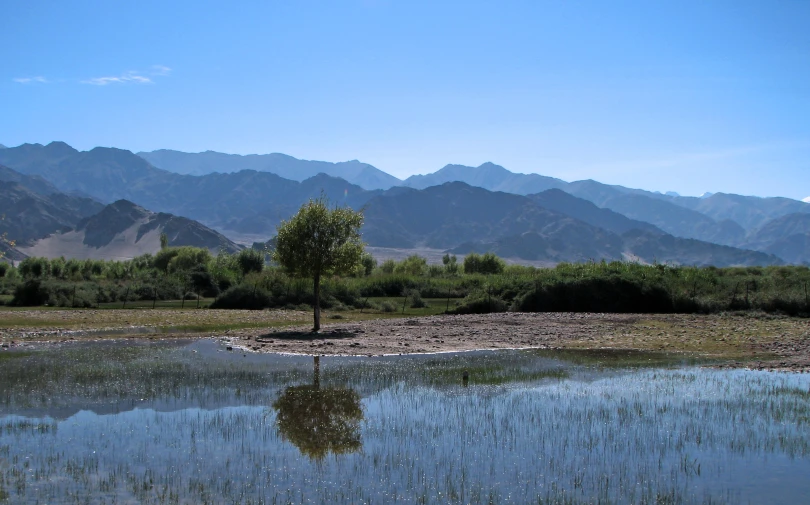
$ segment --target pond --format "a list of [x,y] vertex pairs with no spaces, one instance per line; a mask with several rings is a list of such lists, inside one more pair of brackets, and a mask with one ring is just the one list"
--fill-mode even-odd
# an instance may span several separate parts
[[38,351],[0,353],[0,503],[246,503],[566,503],[801,503],[810,495],[810,375],[705,368],[677,356],[620,352],[505,351],[366,358],[259,355],[230,352],[213,340],[77,343]]

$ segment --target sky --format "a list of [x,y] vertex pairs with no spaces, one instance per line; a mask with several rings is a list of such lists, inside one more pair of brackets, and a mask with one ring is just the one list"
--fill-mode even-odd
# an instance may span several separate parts
[[139,151],[170,149],[192,152],[210,150],[240,154],[280,152],[304,159],[335,161],[358,159],[398,177],[433,172],[448,164],[479,165],[489,160],[515,172],[538,173],[570,181],[584,179],[685,195],[721,192],[802,199],[810,193],[810,0],[582,1],[373,0],[221,2],[191,1],[25,1],[0,4],[0,145],[64,141],[83,151],[100,145]]

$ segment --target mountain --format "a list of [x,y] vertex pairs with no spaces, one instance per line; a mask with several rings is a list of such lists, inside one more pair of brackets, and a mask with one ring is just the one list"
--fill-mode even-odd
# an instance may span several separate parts
[[63,191],[89,195],[106,203],[120,199],[130,200],[152,210],[186,216],[221,230],[228,230],[241,234],[261,234],[269,236],[275,234],[275,226],[283,219],[288,219],[308,198],[317,198],[322,192],[331,202],[358,207],[380,191],[367,191],[342,179],[320,174],[300,182],[285,179],[273,173],[245,170],[235,173],[214,173],[203,176],[181,175],[154,167],[144,159],[128,151],[114,148],[96,148],[87,152],[67,151],[54,143],[45,146],[29,144],[0,151],[0,162],[8,160],[24,167],[24,172],[45,177]]
[[695,198],[683,197],[672,199],[673,203],[692,209],[710,217],[717,221],[728,220],[734,221],[747,231],[753,231],[772,219],[799,212],[810,213],[810,205],[806,202],[785,198],[778,197],[764,198],[721,193],[716,193],[706,198]]
[[770,221],[749,235],[747,239],[746,247],[774,254],[792,263],[801,263],[810,264],[810,224],[810,213],[795,213],[782,216]]
[[20,173],[4,165],[0,165],[0,181],[12,182],[16,182],[30,190],[42,195],[49,195],[60,192],[57,188],[40,176],[28,176]]
[[675,237],[671,235],[657,235],[637,230],[632,230],[623,235],[625,249],[628,255],[638,258],[648,263],[656,262],[698,266],[715,266],[719,267],[734,266],[755,266],[780,265],[784,263],[783,259],[772,254],[710,243],[693,239],[686,239]]
[[180,174],[195,175],[205,175],[217,172],[222,173],[233,173],[245,170],[273,173],[283,178],[300,182],[321,173],[340,178],[366,189],[385,189],[401,184],[400,180],[368,164],[354,160],[336,163],[302,160],[286,155],[277,153],[261,155],[237,155],[208,151],[200,153],[188,153],[170,150],[159,150],[150,152],[140,152],[136,154],[156,167]]
[[591,225],[610,231],[617,234],[622,234],[632,229],[636,229],[661,234],[665,232],[650,223],[643,221],[630,219],[623,215],[609,209],[601,208],[589,201],[576,197],[558,189],[551,189],[540,193],[528,196],[532,201],[541,207],[573,217]]
[[5,145],[1,144],[0,145],[0,149],[6,149],[7,147]]
[[229,240],[224,236],[192,220],[165,213],[154,213],[126,200],[119,200],[105,207],[96,214],[81,220],[74,229],[55,234],[36,241],[30,246],[19,248],[24,254],[31,256],[113,259],[118,260],[131,258],[146,253],[156,253],[160,248],[160,234],[165,233],[171,246],[185,245],[206,248],[216,253],[222,250],[231,253],[239,251],[240,247]]
[[0,156],[0,163],[8,166],[21,173],[32,175],[38,175],[45,176],[42,172],[48,168],[56,166],[59,162],[79,152],[66,143],[56,141],[44,146],[40,144],[23,144],[19,146],[7,148],[2,150]]
[[539,207],[526,197],[502,192],[493,192],[458,182],[453,182],[420,190],[401,191],[394,195],[381,195],[367,201],[363,237],[371,246],[406,248],[422,247],[439,248],[450,248],[466,242],[493,240],[503,236],[523,233],[529,231],[542,232],[555,237],[574,232],[574,228],[582,227],[587,229],[586,235],[592,235],[603,231],[565,215]]
[[104,206],[94,200],[57,193],[49,195],[42,195],[29,189],[17,182],[4,181],[0,180],[0,214],[3,218],[0,222],[0,233],[4,233],[7,239],[16,242],[17,246],[31,245],[35,240],[57,232],[69,230],[84,218],[99,211]]
[[[784,262],[774,255],[704,242],[692,239],[686,239],[633,229],[618,238],[620,254],[615,254],[615,248],[607,249],[600,246],[607,236],[581,236],[573,248],[567,236],[562,240],[547,237],[537,233],[529,232],[516,236],[508,236],[489,243],[467,243],[450,250],[456,254],[492,252],[502,257],[517,258],[534,261],[543,260],[559,262],[564,261],[573,261],[624,260],[702,266],[734,266],[779,265]],[[611,237],[614,243],[617,237]]]
[[719,223],[710,217],[699,212],[673,203],[668,196],[640,191],[627,191],[623,188],[588,180],[571,183],[565,190],[575,196],[590,201],[599,206],[616,212],[634,220],[649,222],[667,233],[677,237],[688,238],[734,246],[742,242],[745,236],[745,230],[739,225],[729,220]]
[[[571,196],[552,191],[528,197],[501,192],[493,192],[458,182],[453,182],[420,190],[399,190],[394,194],[384,193],[368,200],[363,238],[371,246],[402,248],[428,247],[445,249],[458,254],[491,251],[503,256],[535,261],[581,261],[607,259],[637,259],[648,262],[657,260],[683,264],[748,265],[782,264],[781,260],[771,255],[693,240],[676,238],[644,223],[636,227],[632,221]],[[562,212],[545,208],[538,203],[545,200],[564,210],[570,206],[571,212],[594,222],[601,221],[614,228],[630,230],[623,234],[613,232]]]
[[[365,239],[374,246],[403,248],[424,247],[451,249],[465,244],[473,249],[495,245],[518,254],[569,261],[594,258],[638,258],[663,261],[665,256],[679,262],[701,264],[714,256],[719,264],[770,264],[778,261],[764,253],[750,258],[727,249],[706,247],[706,242],[735,247],[749,243],[751,233],[738,220],[747,225],[805,211],[810,205],[789,199],[760,199],[719,194],[701,199],[661,194],[591,181],[567,182],[534,174],[515,174],[490,162],[474,168],[451,164],[434,174],[409,178],[406,184],[424,188],[395,186],[385,190],[370,190],[322,172],[299,181],[261,170],[246,169],[231,173],[212,172],[205,175],[179,174],[153,166],[147,159],[125,150],[99,147],[82,153],[61,142],[45,145],[31,144],[0,150],[0,163],[10,166],[8,174],[0,167],[0,181],[5,176],[39,188],[34,193],[47,194],[55,189],[73,195],[86,195],[108,204],[121,198],[158,212],[185,216],[244,241],[263,241],[275,234],[276,224],[294,214],[304,201],[324,195],[333,203],[366,209]],[[203,159],[217,164],[222,157],[256,165],[272,161],[284,169],[352,168],[354,178],[363,173],[379,175],[373,167],[356,162],[333,164],[303,161],[283,155],[235,156],[209,152],[195,154],[161,151],[149,154],[184,161],[189,172]],[[459,177],[479,186],[496,187],[506,191],[494,191],[457,181],[430,187],[436,181]],[[756,249],[770,253],[787,248],[768,249],[773,244],[755,242]],[[668,241],[667,235],[701,242]],[[670,257],[662,249],[666,246],[675,248]],[[635,254],[644,245],[645,255]],[[636,230],[643,235],[625,236]]]
[[511,172],[500,166],[488,162],[476,167],[471,167],[460,165],[448,165],[436,172],[431,174],[411,176],[403,182],[404,186],[420,189],[456,181],[494,191],[500,191],[523,195],[540,192],[553,188],[563,188],[567,183],[561,180],[536,174],[518,174]]

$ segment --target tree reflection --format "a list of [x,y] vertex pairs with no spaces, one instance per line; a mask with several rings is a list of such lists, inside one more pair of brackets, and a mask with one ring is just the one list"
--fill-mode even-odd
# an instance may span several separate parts
[[314,358],[314,376],[312,385],[294,386],[286,388],[280,397],[274,402],[273,407],[277,412],[277,426],[284,440],[291,442],[304,454],[312,459],[321,460],[329,453],[340,454],[355,452],[361,448],[360,426],[363,416],[359,395],[353,389],[332,387],[320,388],[320,377],[319,356]]

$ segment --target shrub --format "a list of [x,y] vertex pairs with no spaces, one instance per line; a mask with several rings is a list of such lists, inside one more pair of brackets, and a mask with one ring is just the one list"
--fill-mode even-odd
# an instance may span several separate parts
[[210,307],[214,309],[241,309],[260,310],[271,306],[271,297],[267,291],[259,287],[241,284],[230,288],[216,298]]
[[381,302],[379,306],[380,310],[385,313],[392,313],[397,311],[397,307],[393,302],[389,301],[385,301]]
[[467,297],[455,308],[449,311],[450,313],[461,314],[477,314],[497,312],[505,312],[508,307],[508,303],[498,296],[489,295],[481,291],[477,291]]
[[666,291],[659,287],[641,285],[624,279],[614,277],[612,278],[593,278],[557,283],[545,286],[533,287],[517,296],[513,305],[515,310],[529,312],[599,312],[622,313],[667,313],[673,311],[672,299]]
[[426,308],[430,306],[422,298],[421,293],[417,290],[411,290],[406,294],[411,300],[410,308]]

